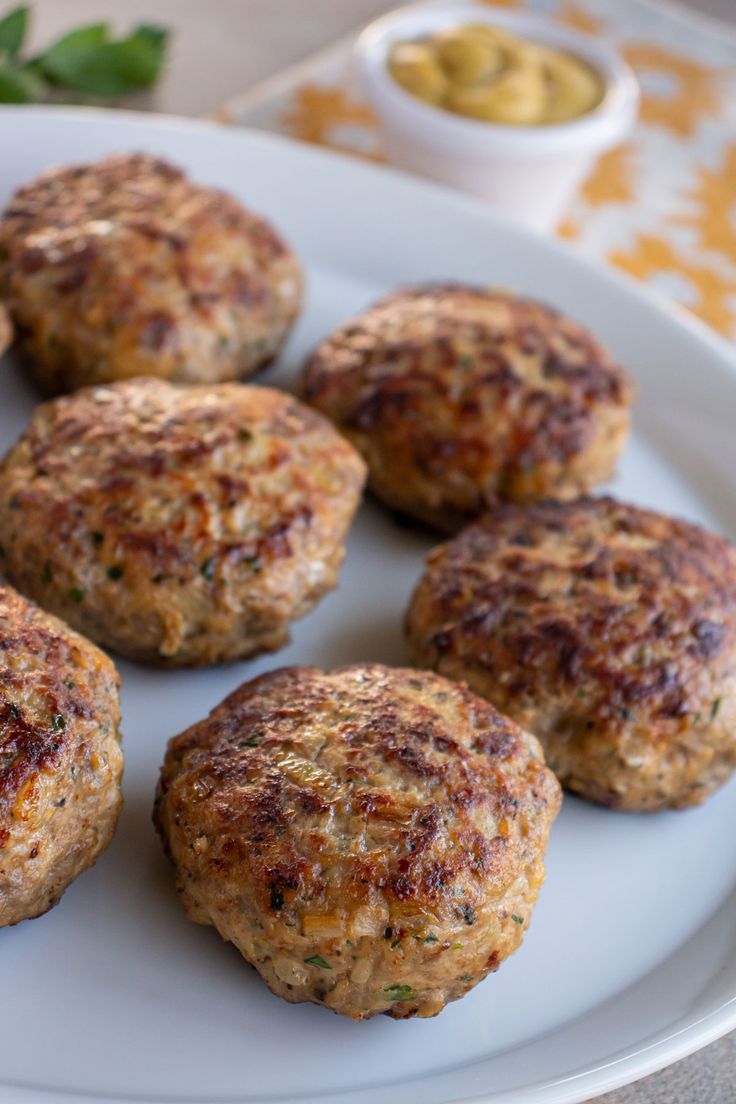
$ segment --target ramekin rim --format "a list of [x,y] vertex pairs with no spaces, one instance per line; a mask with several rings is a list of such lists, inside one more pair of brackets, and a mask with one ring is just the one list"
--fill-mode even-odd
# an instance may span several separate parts
[[[469,0],[406,4],[372,21],[361,33],[354,48],[368,94],[389,104],[396,115],[393,121],[407,128],[431,129],[438,144],[479,143],[497,150],[502,147],[521,155],[533,145],[535,154],[556,152],[568,146],[606,146],[628,130],[638,107],[639,87],[631,68],[610,44],[531,12],[494,8]],[[401,87],[390,74],[386,65],[389,44],[400,37],[401,27],[417,33],[457,21],[464,16],[510,28],[538,30],[542,42],[545,35],[593,66],[601,73],[607,88],[599,105],[581,117],[566,122],[531,126],[500,124],[464,117],[423,102]]]

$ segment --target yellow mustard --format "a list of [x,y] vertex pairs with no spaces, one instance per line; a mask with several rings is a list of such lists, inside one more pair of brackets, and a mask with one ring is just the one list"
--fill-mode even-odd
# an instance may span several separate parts
[[388,65],[391,75],[404,89],[425,102],[467,117],[501,124],[526,126],[555,124],[578,118],[595,108],[603,97],[604,85],[600,74],[579,58],[563,51],[520,38],[489,24],[482,23],[449,29],[423,39],[398,43],[391,50]]

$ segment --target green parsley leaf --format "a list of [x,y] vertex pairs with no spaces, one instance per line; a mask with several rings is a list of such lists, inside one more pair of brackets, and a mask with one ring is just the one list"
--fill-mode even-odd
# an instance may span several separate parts
[[522,926],[524,922],[524,918],[519,916],[515,914],[512,914],[511,917],[514,922]]
[[85,590],[81,588],[75,587],[71,587],[68,593],[69,598],[73,601],[77,603],[81,603],[84,599],[85,595]]
[[57,74],[61,75],[66,66],[73,64],[77,56],[82,56],[90,50],[109,41],[109,28],[107,23],[101,22],[83,26],[64,34],[43,52],[34,59],[52,79],[56,79]]
[[109,41],[109,29],[107,23],[95,23],[74,30],[61,37],[36,59],[36,63],[48,78],[59,84],[66,84],[68,75],[73,75],[76,66],[92,51]]
[[415,999],[416,995],[411,986],[407,984],[398,984],[383,988],[383,992],[389,994],[388,999],[396,1001],[401,1001]]
[[267,734],[265,730],[260,730],[245,739],[238,742],[237,746],[240,748],[254,748],[260,745]]
[[28,30],[30,13],[29,5],[20,5],[10,11],[0,19],[0,50],[13,58],[19,53]]
[[715,720],[717,716],[721,706],[722,702],[722,698],[718,697],[713,701],[711,709],[710,717],[711,721]]
[[46,86],[31,70],[9,60],[0,61],[0,103],[22,104],[36,102],[42,99],[46,91]]
[[54,731],[63,731],[66,727],[66,720],[62,714],[56,714],[53,719],[53,727]]
[[329,970],[333,969],[328,962],[320,955],[315,955],[305,959],[304,962],[307,964],[312,965],[321,969]]
[[38,59],[44,74],[52,81],[72,90],[97,96],[113,98],[137,90],[151,87],[159,77],[164,58],[168,34],[164,28],[150,25],[139,25],[126,38],[111,40],[107,24],[94,24],[64,36]]

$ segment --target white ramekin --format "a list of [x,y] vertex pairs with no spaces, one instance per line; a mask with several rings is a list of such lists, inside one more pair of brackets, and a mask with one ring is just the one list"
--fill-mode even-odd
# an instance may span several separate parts
[[[604,42],[522,11],[497,9],[473,2],[433,2],[399,8],[369,25],[360,36],[355,50],[363,86],[382,128],[386,150],[390,161],[399,167],[471,193],[489,201],[523,224],[543,231],[555,226],[598,155],[623,141],[636,121],[640,93],[633,73],[613,49]],[[590,63],[603,77],[607,90],[600,105],[587,115],[568,123],[531,127],[499,125],[468,119],[428,105],[404,90],[389,74],[386,62],[393,43],[430,34],[440,29],[471,22],[489,22],[524,37],[569,51]]]

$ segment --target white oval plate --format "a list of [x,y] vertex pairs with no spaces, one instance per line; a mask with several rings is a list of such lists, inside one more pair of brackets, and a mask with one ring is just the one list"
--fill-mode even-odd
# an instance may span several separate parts
[[[293,644],[275,657],[218,669],[170,674],[122,663],[126,808],[110,852],[69,890],[59,907],[41,919],[0,932],[0,1100],[14,1104],[69,1099],[204,1102],[367,1104],[380,1101],[562,1104],[589,1098],[672,1062],[736,1026],[736,787],[729,785],[700,810],[654,816],[619,815],[569,798],[552,834],[547,879],[524,947],[499,972],[433,1020],[348,1022],[312,1005],[290,1006],[271,995],[234,949],[186,920],[149,819],[153,793],[166,739],[206,712],[242,680],[290,662],[332,665],[359,660],[405,661],[400,618],[430,541],[367,503],[353,528],[339,589],[295,628]],[[730,348],[688,317],[670,312],[640,287],[579,260],[560,246],[508,226],[479,204],[394,174],[270,136],[142,115],[7,107],[0,112],[1,200],[18,184],[52,164],[133,148],[148,149],[181,163],[199,179],[225,187],[276,222],[304,259],[310,280],[306,311],[278,367],[265,375],[266,382],[292,385],[307,350],[334,325],[398,284],[430,278],[455,278],[507,286],[548,300],[591,326],[636,376],[640,388],[635,434],[614,489],[623,496],[736,534],[736,373]],[[9,445],[21,431],[38,396],[7,359],[0,375],[0,447]]]

